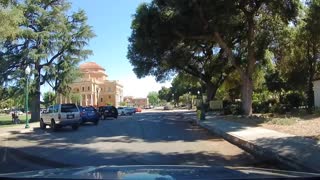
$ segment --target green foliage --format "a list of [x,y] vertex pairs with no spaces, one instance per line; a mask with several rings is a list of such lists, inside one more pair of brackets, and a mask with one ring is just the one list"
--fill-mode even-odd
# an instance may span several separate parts
[[[195,28],[201,21],[196,17],[199,17],[191,6],[175,1],[155,1],[148,4],[142,4],[137,10],[132,23],[132,33],[129,39],[130,44],[128,48],[128,58],[133,66],[135,74],[140,78],[149,75],[154,75],[158,81],[169,79],[173,73],[184,73],[193,76],[208,86],[207,93],[209,100],[213,99],[217,88],[221,85],[228,73],[233,70],[230,63],[226,59],[224,50],[221,50],[214,41],[207,39],[189,39],[178,34],[184,34],[190,32],[197,33],[189,30],[199,31]],[[191,14],[186,12],[190,9]],[[192,2],[190,4],[196,4]],[[181,30],[182,32],[177,32]]]
[[49,108],[47,107],[51,105],[55,102],[56,96],[57,95],[53,92],[47,91],[49,92],[45,92],[43,95],[43,103],[45,106],[45,108]]
[[120,106],[127,106],[127,103],[125,102],[120,102]]
[[304,105],[304,103],[306,98],[300,93],[296,92],[292,92],[288,94],[284,97],[284,99],[283,103],[289,106],[287,107],[289,108],[298,108],[300,106]]
[[171,98],[171,93],[170,88],[162,87],[161,88],[158,92],[158,96],[160,100],[164,101],[169,102]]
[[274,92],[280,92],[286,88],[286,84],[283,78],[282,76],[281,78],[279,71],[274,71],[276,72],[272,72],[268,74],[267,73],[265,77],[266,81],[266,85],[269,91]]
[[80,103],[82,99],[82,98],[81,94],[77,93],[72,93],[69,95],[72,102],[78,105],[80,105]]
[[0,79],[0,83],[6,86],[15,86],[21,88],[25,87],[25,75],[24,70],[27,65],[31,67],[30,82],[30,88],[32,103],[32,119],[38,120],[40,108],[40,85],[49,84],[55,92],[67,95],[70,89],[68,86],[77,73],[77,66],[80,61],[85,59],[91,54],[90,50],[85,49],[89,41],[94,35],[90,27],[87,23],[86,13],[82,10],[70,13],[70,3],[64,0],[51,0],[47,1],[31,0],[25,0],[23,1],[18,1],[16,6],[23,12],[25,20],[19,24],[19,32],[16,40],[8,41],[0,48],[0,70],[1,74]]
[[0,42],[6,39],[10,39],[12,40],[16,38],[17,34],[19,34],[20,28],[19,30],[19,25],[24,19],[22,10],[18,7],[13,5],[8,2],[2,1],[0,1],[0,25],[1,23],[0,30]]
[[148,96],[149,102],[150,104],[154,106],[158,104],[159,102],[158,92],[156,92],[152,91],[154,92],[149,92],[147,98]]

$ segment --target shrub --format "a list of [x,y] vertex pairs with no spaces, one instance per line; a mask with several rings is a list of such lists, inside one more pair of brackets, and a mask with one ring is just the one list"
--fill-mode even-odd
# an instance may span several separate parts
[[299,93],[295,92],[287,94],[284,98],[284,102],[283,103],[287,105],[289,109],[295,108],[299,108],[297,107],[302,106],[304,101],[305,101],[305,97]]
[[242,111],[240,102],[235,102],[237,103],[230,103],[230,104],[228,103],[225,107],[224,105],[223,111],[225,115],[233,114],[234,115],[242,114]]
[[287,110],[287,106],[279,103],[272,105],[270,110],[272,113],[285,114]]

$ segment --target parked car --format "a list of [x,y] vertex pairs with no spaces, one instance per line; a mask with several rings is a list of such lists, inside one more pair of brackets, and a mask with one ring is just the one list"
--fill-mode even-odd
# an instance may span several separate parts
[[118,115],[118,111],[117,108],[116,108],[113,106],[103,106],[99,107],[99,111],[98,109],[101,119],[106,119],[108,117],[112,117],[117,119]]
[[142,109],[140,107],[136,107],[138,108],[135,108],[135,112],[142,112]]
[[86,122],[91,122],[95,124],[96,126],[99,123],[100,115],[98,111],[92,106],[85,107],[79,106],[81,118],[81,122],[82,124]]
[[132,114],[136,113],[135,108],[131,107],[126,107],[127,111],[128,111],[128,115],[132,115]]
[[55,131],[59,128],[63,127],[64,126],[71,126],[73,130],[77,130],[81,121],[80,112],[78,107],[74,104],[58,104],[56,105],[49,106],[46,112],[41,114],[40,125],[40,129],[45,129],[47,125],[50,126],[53,131]]
[[117,110],[118,110],[118,114],[121,115],[126,115],[130,114],[130,110],[128,108],[124,107],[118,107]]

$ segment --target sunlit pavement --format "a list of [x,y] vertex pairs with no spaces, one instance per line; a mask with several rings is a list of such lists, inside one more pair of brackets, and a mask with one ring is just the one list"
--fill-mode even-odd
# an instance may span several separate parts
[[[49,129],[45,130],[35,129],[34,132],[11,135],[6,137],[1,137],[1,157],[0,166],[1,172],[8,172],[46,168],[53,167],[62,167],[95,165],[199,165],[222,166],[258,166],[269,167],[265,163],[260,161],[237,147],[225,141],[194,125],[189,117],[194,115],[194,112],[177,110],[172,111],[154,110],[150,110],[130,116],[121,116],[117,119],[101,120],[98,126],[87,124],[80,127],[78,131],[74,131],[70,128],[65,128],[61,129],[57,132],[53,132]],[[19,168],[15,168],[15,164],[20,161]],[[19,156],[15,156],[16,152],[20,152]],[[33,164],[30,167],[28,163]]]

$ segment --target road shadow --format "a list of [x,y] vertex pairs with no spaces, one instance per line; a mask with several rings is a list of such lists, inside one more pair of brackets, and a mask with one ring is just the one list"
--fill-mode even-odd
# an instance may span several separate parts
[[[17,143],[22,142],[27,144],[22,147],[12,145],[17,150],[29,155],[55,162],[70,164],[73,166],[102,165],[185,165],[236,166],[246,166],[273,167],[267,162],[258,160],[244,151],[240,151],[233,155],[222,155],[218,152],[209,153],[205,151],[201,152],[186,151],[178,152],[166,151],[166,148],[170,150],[175,143],[179,143],[206,142],[206,143],[224,141],[220,138],[192,123],[188,120],[186,121],[178,120],[184,117],[176,113],[172,113],[168,115],[160,115],[152,118],[151,114],[147,113],[133,119],[125,119],[110,121],[100,121],[99,126],[82,126],[76,132],[70,128],[63,128],[56,132],[52,132],[50,129],[44,130],[37,128],[31,133],[17,134],[14,136],[7,138],[8,143]],[[164,145],[161,146],[162,150],[145,150],[159,143]],[[141,143],[144,145],[137,149],[129,147]],[[103,152],[97,147],[105,145],[108,145]],[[116,146],[126,144],[125,150]]]

